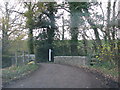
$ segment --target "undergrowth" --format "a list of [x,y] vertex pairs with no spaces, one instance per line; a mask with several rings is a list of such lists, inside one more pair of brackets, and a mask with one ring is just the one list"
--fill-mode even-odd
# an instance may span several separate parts
[[13,80],[18,79],[25,76],[26,75],[30,73],[38,68],[38,65],[36,64],[26,64],[28,65],[18,66],[12,66],[8,68],[2,69],[2,82],[5,83],[9,82]]

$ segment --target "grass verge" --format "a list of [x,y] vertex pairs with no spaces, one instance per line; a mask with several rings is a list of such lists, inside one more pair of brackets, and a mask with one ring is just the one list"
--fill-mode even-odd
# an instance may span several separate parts
[[2,83],[5,84],[10,82],[11,81],[18,79],[27,75],[33,71],[36,71],[34,70],[38,69],[39,66],[36,64],[26,64],[28,65],[18,66],[13,66],[8,68],[2,69]]
[[89,68],[93,69],[101,73],[106,77],[111,78],[113,80],[118,82],[118,77],[120,76],[120,72],[119,72],[118,68],[107,68],[107,67],[103,65],[102,66],[92,65],[94,66],[89,66]]

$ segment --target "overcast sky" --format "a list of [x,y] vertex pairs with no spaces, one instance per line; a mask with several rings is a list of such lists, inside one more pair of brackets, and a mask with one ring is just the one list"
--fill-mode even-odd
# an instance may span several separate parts
[[[10,6],[16,5],[15,9],[17,10],[19,10],[17,9],[21,7],[17,4],[19,0],[0,0],[0,8],[4,8],[4,4],[6,1],[9,2]],[[107,6],[107,1],[109,0],[99,0],[100,3],[100,1],[103,2],[102,5],[102,7],[104,11],[104,12],[106,16],[106,12],[107,8],[106,10]],[[58,13],[63,13],[63,10],[64,12],[64,19],[70,19],[68,17],[69,13],[66,11],[61,9],[62,10],[58,10]],[[87,31],[88,36],[92,37],[93,38],[94,37],[93,30],[89,30],[91,31]],[[57,23],[60,27],[62,24],[62,19],[61,17],[58,21],[57,19]],[[67,39],[70,38],[68,33],[66,30],[65,34],[65,38]],[[99,12],[101,15],[102,13],[102,12],[100,8],[100,7],[94,9]],[[24,1],[30,1],[34,2],[38,0],[21,0],[21,2]],[[45,2],[46,1],[51,2],[49,1],[54,1],[52,0],[39,0]],[[64,0],[55,0],[59,3],[60,3]],[[84,1],[82,0],[69,0],[72,1]],[[24,11],[24,9],[22,8],[18,11]],[[1,11],[0,13],[0,17],[2,17]],[[62,31],[62,28],[60,28],[58,29]],[[114,0],[111,0],[112,3]],[[101,31],[100,34],[102,35]],[[36,34],[38,33],[33,33]],[[87,0],[87,1],[88,1],[89,0]],[[94,0],[94,1],[95,1],[96,0]],[[12,18],[12,17],[11,16],[11,18]],[[79,37],[79,39],[80,39],[80,38]]]

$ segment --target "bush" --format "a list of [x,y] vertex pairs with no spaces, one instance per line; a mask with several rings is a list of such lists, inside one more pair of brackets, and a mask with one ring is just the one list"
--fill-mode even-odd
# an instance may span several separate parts
[[8,68],[3,69],[2,72],[2,79],[3,83],[9,82],[13,80],[18,79],[22,77],[35,70],[38,68],[38,65],[34,64],[26,64],[28,65],[18,66],[12,66]]
[[104,44],[106,45],[102,45],[102,49],[100,45],[98,48],[98,52],[99,51],[98,55],[96,55],[96,59],[98,59],[98,61],[104,63],[105,62],[110,64],[106,66],[111,67],[115,65],[116,63],[116,57],[117,55],[116,54],[117,48],[113,48],[113,50],[111,50],[111,45]]

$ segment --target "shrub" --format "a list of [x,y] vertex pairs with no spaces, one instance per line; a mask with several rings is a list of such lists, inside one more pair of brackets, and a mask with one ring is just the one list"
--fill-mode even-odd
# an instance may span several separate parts
[[113,48],[111,49],[112,46],[110,45],[104,44],[104,46],[103,44],[101,48],[101,46],[98,47],[98,51],[99,51],[97,56],[95,57],[99,60],[98,61],[103,63],[104,62],[108,62],[110,67],[116,64],[116,57],[117,55],[116,54],[117,48]]

